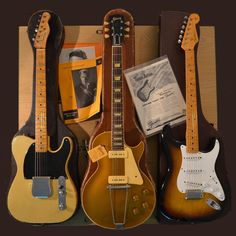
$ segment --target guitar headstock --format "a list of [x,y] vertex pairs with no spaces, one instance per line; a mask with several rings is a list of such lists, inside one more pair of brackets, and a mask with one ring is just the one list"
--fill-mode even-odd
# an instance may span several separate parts
[[200,20],[199,14],[193,13],[188,17],[186,15],[184,18],[183,24],[181,27],[180,33],[178,41],[178,44],[181,44],[181,48],[186,51],[187,50],[195,49],[194,48],[196,44],[197,44],[199,40],[196,26]]
[[50,13],[46,12],[43,12],[43,13],[39,15],[38,21],[38,25],[35,26],[35,34],[33,38],[32,39],[34,42],[34,47],[37,49],[45,49],[46,47],[47,40],[50,32],[49,21],[51,17]]
[[112,44],[115,45],[121,45],[123,41],[124,38],[129,38],[130,27],[130,22],[128,21],[125,22],[124,17],[123,15],[117,14],[115,15],[111,15],[109,18],[109,22],[105,21],[104,24],[104,35],[105,39],[111,38],[110,39],[112,40]]

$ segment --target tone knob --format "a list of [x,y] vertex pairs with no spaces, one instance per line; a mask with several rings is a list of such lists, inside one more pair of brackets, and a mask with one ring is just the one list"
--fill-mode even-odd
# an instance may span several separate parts
[[139,199],[140,199],[138,195],[133,195],[132,199],[134,200],[132,201],[139,201]]
[[148,202],[143,202],[142,205],[143,208],[146,209],[150,206],[149,205]]
[[140,211],[139,210],[138,208],[133,208],[133,213],[134,215],[138,215]]
[[145,189],[142,191],[143,195],[147,195],[151,192],[147,189]]

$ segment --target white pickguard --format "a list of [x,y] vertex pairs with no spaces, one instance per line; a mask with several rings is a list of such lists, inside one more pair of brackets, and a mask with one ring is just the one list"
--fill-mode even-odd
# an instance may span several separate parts
[[210,152],[206,153],[199,152],[197,153],[187,153],[185,145],[181,145],[182,163],[180,171],[177,180],[177,187],[180,192],[184,193],[188,190],[200,190],[204,192],[209,193],[213,195],[221,201],[225,201],[225,195],[223,189],[215,172],[215,164],[217,157],[219,153],[220,145],[218,140],[216,139],[214,147]]

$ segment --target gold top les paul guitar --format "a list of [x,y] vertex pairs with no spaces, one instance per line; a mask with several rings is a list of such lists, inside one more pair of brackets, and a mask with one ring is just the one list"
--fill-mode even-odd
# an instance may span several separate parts
[[[131,98],[127,91],[127,86],[123,77],[123,70],[128,63],[133,60],[133,47],[129,44],[133,39],[133,23],[131,15],[124,10],[119,9],[110,11],[105,17],[104,26],[104,88],[103,107],[104,113],[96,134],[92,138],[90,142],[90,151],[99,147],[103,147],[107,153],[104,157],[93,163],[91,161],[81,189],[81,199],[83,208],[88,217],[96,224],[104,228],[117,229],[125,229],[134,227],[143,223],[149,218],[152,213],[155,206],[155,190],[153,184],[148,175],[143,172],[145,168],[143,158],[145,155],[145,146],[144,141],[138,141],[136,146],[128,146],[126,143],[127,132],[133,124],[134,116],[131,108],[127,110],[126,102],[131,102]],[[131,139],[135,140],[136,137],[132,136]],[[127,126],[128,122],[131,125]]]
[[15,136],[12,142],[12,152],[17,165],[17,172],[9,191],[8,196],[8,208],[12,216],[19,221],[31,223],[55,223],[65,221],[73,215],[77,205],[77,192],[68,171],[68,162],[71,156],[73,147],[73,143],[70,137],[64,137],[60,146],[57,150],[51,150],[47,130],[47,109],[46,86],[46,50],[47,40],[50,33],[49,22],[51,17],[50,13],[45,11],[40,13],[37,17],[38,29],[34,30],[37,32],[33,45],[35,49],[36,57],[35,108],[35,139],[22,135]]
[[220,141],[215,137],[211,151],[203,152],[199,150],[199,122],[198,111],[197,88],[195,61],[195,46],[198,42],[198,36],[196,26],[200,19],[198,14],[193,13],[189,17],[185,17],[178,42],[185,53],[185,68],[186,90],[186,132],[185,137],[186,141],[186,145],[175,140],[170,133],[164,132],[164,135],[168,149],[167,154],[171,162],[171,166],[168,177],[162,188],[162,199],[160,204],[162,207],[162,211],[168,219],[194,222],[212,219],[222,211],[224,206],[225,194],[217,175],[215,168],[216,160],[220,152]]

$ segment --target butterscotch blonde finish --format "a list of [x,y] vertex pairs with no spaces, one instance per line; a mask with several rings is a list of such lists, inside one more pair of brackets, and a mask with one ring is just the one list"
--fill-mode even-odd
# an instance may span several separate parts
[[[111,205],[111,201],[108,188],[108,177],[112,175],[112,161],[107,157],[99,160],[96,171],[85,181],[81,191],[81,199],[83,208],[88,217],[96,224],[102,227],[112,229],[116,228],[113,222],[113,219]],[[144,174],[140,168],[139,168],[143,181],[143,185],[130,185],[128,192],[126,216],[124,228],[132,228],[145,222],[153,212],[155,205],[155,190],[152,183],[148,177]],[[123,220],[125,205],[125,190],[112,190],[112,198],[114,209],[114,215],[116,219],[116,222],[121,223]],[[107,151],[111,151],[111,132],[104,132],[96,136],[96,137],[93,141],[91,148],[101,145],[105,147]],[[144,143],[140,142],[137,146],[131,148],[137,164],[139,166],[140,159],[144,151]]]
[[173,146],[170,143],[169,146],[170,155],[172,158],[172,171],[170,176],[168,180],[168,184],[165,187],[163,193],[163,202],[162,204],[165,211],[172,217],[180,219],[200,219],[210,217],[218,212],[207,204],[207,200],[210,199],[215,200],[220,205],[220,201],[210,194],[204,192],[204,198],[197,200],[185,200],[185,194],[179,191],[176,184],[179,172],[181,167],[182,161],[182,156],[180,148]]
[[[66,137],[71,143],[71,148],[69,156],[66,163],[65,169],[67,177],[66,182],[66,206],[67,206],[65,210],[59,210],[58,205],[58,179],[54,179],[50,180],[52,192],[52,196],[46,199],[33,198],[32,193],[32,179],[25,179],[23,171],[24,169],[24,159],[27,152],[29,148],[35,141],[35,140],[23,135],[21,136],[17,136],[13,139],[12,144],[12,152],[16,162],[17,166],[17,172],[9,191],[7,200],[8,208],[12,216],[19,221],[23,222],[32,223],[57,223],[62,222],[70,218],[73,214],[77,206],[77,192],[68,171],[68,161],[71,155],[73,144],[70,138]],[[48,150],[51,152],[56,152],[57,151]],[[63,145],[64,138],[62,142]],[[60,146],[58,150],[62,147]]]

